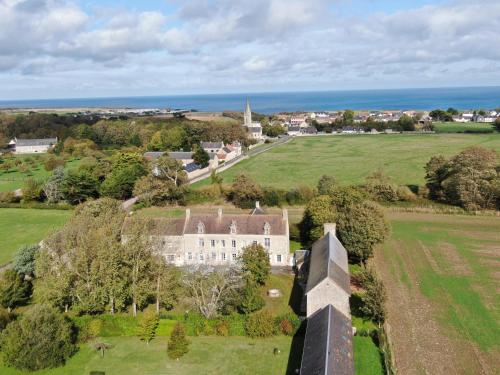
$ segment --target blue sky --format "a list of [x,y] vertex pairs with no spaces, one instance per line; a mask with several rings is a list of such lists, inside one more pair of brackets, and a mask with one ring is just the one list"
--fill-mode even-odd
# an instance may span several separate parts
[[500,85],[500,2],[495,0],[406,1],[372,0],[170,0],[115,1],[107,0],[0,0],[0,99],[152,95],[241,92],[361,89],[423,87]]

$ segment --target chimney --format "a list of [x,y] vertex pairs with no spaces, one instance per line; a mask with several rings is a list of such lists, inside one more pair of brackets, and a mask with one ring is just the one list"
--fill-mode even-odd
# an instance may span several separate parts
[[336,223],[325,223],[324,226],[324,233],[325,235],[329,233],[330,231],[335,237],[336,235]]
[[255,202],[255,207],[256,209],[260,209],[260,202],[258,201]]
[[222,208],[218,208],[218,220],[220,221],[222,220],[222,216],[223,212]]
[[189,208],[187,208],[186,211],[186,221],[190,219],[190,213],[191,213]]
[[287,209],[283,209],[282,212],[282,219],[286,221],[288,221],[288,213]]

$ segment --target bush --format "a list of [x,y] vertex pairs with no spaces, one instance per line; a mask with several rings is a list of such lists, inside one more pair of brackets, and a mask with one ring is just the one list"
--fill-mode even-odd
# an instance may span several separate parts
[[289,313],[276,317],[277,330],[283,334],[291,336],[295,334],[299,328],[301,324],[301,322],[297,315]]
[[402,201],[412,201],[416,200],[417,197],[416,196],[407,186],[399,186],[397,189],[397,195],[399,200]]
[[383,202],[396,202],[399,198],[398,193],[398,189],[395,185],[388,183],[379,183],[377,184],[371,184],[366,187],[367,191],[372,195],[375,200]]
[[168,355],[171,359],[178,359],[189,351],[189,342],[186,337],[184,324],[178,322],[174,327],[172,334],[169,340],[168,345],[167,351]]
[[246,335],[253,338],[262,337],[269,337],[275,335],[276,331],[274,319],[270,313],[266,311],[260,311],[249,316],[249,317],[245,325]]
[[63,365],[68,358],[76,351],[72,326],[65,317],[56,310],[50,307],[42,305],[36,305],[17,320],[9,324],[6,329],[2,332],[1,343],[4,364],[17,368],[17,369],[31,371]]
[[260,293],[259,287],[256,282],[252,278],[248,278],[242,291],[241,301],[238,308],[243,314],[248,314],[261,309],[265,306],[265,302]]
[[287,202],[286,197],[287,192],[285,190],[272,188],[273,187],[265,187],[264,189],[263,187],[263,192],[262,203],[266,206],[272,207],[273,206],[280,206],[285,203]]
[[46,171],[52,171],[58,167],[62,167],[66,164],[65,163],[64,159],[56,157],[57,156],[52,155],[48,155],[44,163],[44,167]]
[[227,321],[221,320],[216,323],[215,331],[216,335],[221,336],[225,336],[223,337],[229,336],[229,323],[228,325]]
[[22,190],[23,196],[23,200],[28,201],[38,201],[43,200],[43,184],[39,181],[36,180],[32,178],[28,178],[24,183]]
[[284,319],[280,321],[279,326],[280,332],[288,336],[292,336],[294,331],[292,323],[287,319]]
[[9,191],[7,192],[0,192],[0,202],[3,203],[13,203],[18,202],[20,201],[20,197],[17,197],[15,193],[13,191]]
[[254,207],[256,201],[262,200],[263,194],[261,187],[249,177],[244,174],[239,174],[235,179],[232,185],[231,190],[230,197],[232,201],[237,207],[244,208],[250,208]]

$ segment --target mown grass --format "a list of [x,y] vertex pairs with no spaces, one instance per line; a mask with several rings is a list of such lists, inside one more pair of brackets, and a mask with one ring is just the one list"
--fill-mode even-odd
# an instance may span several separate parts
[[14,253],[23,245],[35,244],[42,240],[48,233],[64,224],[73,213],[69,210],[30,209],[6,208],[0,208],[0,265],[4,264],[12,260]]
[[[299,137],[283,145],[278,146],[268,151],[239,163],[221,174],[225,183],[230,183],[239,173],[246,173],[262,185],[290,189],[302,184],[314,186],[323,174],[333,175],[343,184],[362,184],[366,177],[378,169],[382,169],[399,184],[410,185],[423,185],[425,175],[424,166],[433,155],[451,156],[470,146],[478,145],[500,151],[500,134],[494,134],[472,134],[372,135]],[[209,179],[192,185],[196,188],[210,183]]]
[[413,265],[405,265],[403,258],[398,261],[403,282],[405,273],[414,272],[419,284],[414,286],[419,288],[422,294],[429,299],[437,312],[436,318],[451,337],[455,337],[475,343],[483,352],[500,348],[500,308],[500,296],[497,292],[499,279],[498,268],[500,257],[498,246],[500,239],[500,217],[472,217],[455,215],[451,216],[441,215],[398,214],[392,221],[393,234],[390,242],[383,248],[389,257],[398,257],[398,252],[391,252],[391,243],[412,255]]
[[[17,155],[13,158],[24,161],[29,158],[34,160],[33,166],[29,165],[29,170],[25,172],[21,172],[17,166],[8,171],[0,171],[0,192],[8,191],[12,191],[23,187],[24,181],[29,178],[45,181],[53,172],[45,170],[43,163],[45,154],[43,156],[39,154],[33,155],[27,155]],[[69,169],[76,168],[80,163],[80,159],[69,159],[65,165],[65,169]]]
[[493,133],[494,129],[493,124],[489,123],[481,123],[471,122],[467,123],[447,122],[433,122],[434,128],[437,133]]
[[[87,375],[92,371],[103,371],[108,375],[117,375],[126,374],[133,375],[174,374],[178,375],[221,374],[243,375],[252,374],[260,375],[277,374],[285,374],[287,367],[292,338],[285,336],[278,336],[266,339],[252,339],[244,337],[189,337],[190,343],[190,351],[178,361],[169,359],[167,355],[167,338],[161,337],[154,340],[148,345],[135,337],[112,337],[101,340],[114,346],[105,352],[104,357],[96,350],[87,344],[83,345],[77,354],[70,359],[65,366],[60,368],[34,372],[33,375],[60,375],[64,374],[79,375]],[[3,367],[0,362],[0,374],[5,375],[20,375],[25,373],[9,368]],[[278,356],[273,354],[274,348],[278,348],[281,352]]]
[[354,336],[353,341],[354,346],[355,372],[356,375],[380,375],[384,374],[382,364],[380,351],[373,341],[371,337]]

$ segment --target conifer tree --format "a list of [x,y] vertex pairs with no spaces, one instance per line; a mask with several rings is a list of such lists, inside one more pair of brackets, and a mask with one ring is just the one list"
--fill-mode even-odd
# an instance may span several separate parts
[[146,341],[147,345],[155,337],[157,328],[159,323],[159,319],[157,315],[153,312],[147,311],[142,317],[139,323],[138,334],[141,340]]
[[189,342],[186,337],[184,324],[177,322],[173,329],[170,339],[169,339],[167,351],[168,355],[171,359],[178,359],[189,351]]

